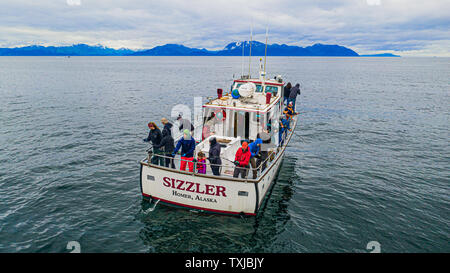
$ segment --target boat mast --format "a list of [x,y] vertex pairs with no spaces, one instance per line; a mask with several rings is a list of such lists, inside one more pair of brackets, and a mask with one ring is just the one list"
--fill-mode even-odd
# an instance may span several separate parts
[[265,51],[264,66],[264,81],[266,78],[266,60],[267,54],[268,38],[268,25],[266,28],[266,40]]
[[249,50],[249,75],[248,73],[250,79],[251,77],[251,53],[252,39],[253,23],[252,21],[251,30],[250,44],[249,47],[250,47]]
[[242,57],[241,72],[241,79],[243,78],[244,74],[243,75],[244,71],[244,55],[245,41],[243,41],[242,44]]

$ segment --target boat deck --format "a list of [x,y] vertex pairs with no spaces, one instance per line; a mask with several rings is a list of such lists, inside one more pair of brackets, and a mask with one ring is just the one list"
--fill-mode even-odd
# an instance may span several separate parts
[[[149,152],[149,156],[145,159],[141,161],[142,165],[177,173],[189,174],[195,176],[204,176],[215,179],[242,181],[256,183],[260,181],[275,163],[284,153],[285,148],[289,143],[296,125],[297,123],[298,116],[295,116],[291,121],[291,125],[292,131],[287,133],[284,142],[282,146],[275,146],[268,143],[268,156],[260,165],[256,167],[257,175],[256,179],[253,179],[253,169],[249,167],[246,178],[234,178],[233,174],[236,167],[233,162],[234,160],[234,155],[240,144],[240,139],[238,138],[222,137],[216,136],[216,138],[225,140],[224,142],[230,141],[227,144],[223,143],[225,150],[221,154],[225,157],[221,157],[222,161],[222,165],[220,165],[220,176],[214,176],[211,169],[211,165],[208,160],[204,163],[206,166],[206,174],[197,173],[196,168],[196,162],[194,162],[194,172],[189,172],[188,167],[186,167],[186,171],[180,170],[180,166],[182,159],[177,155],[173,160],[176,168],[167,167],[155,164],[152,164],[150,158],[156,156]],[[209,148],[209,143],[208,139],[206,139],[197,145],[196,151],[202,150],[208,158],[207,151]],[[163,155],[156,155],[164,160],[173,158],[167,157]],[[265,168],[262,167],[266,164]]]

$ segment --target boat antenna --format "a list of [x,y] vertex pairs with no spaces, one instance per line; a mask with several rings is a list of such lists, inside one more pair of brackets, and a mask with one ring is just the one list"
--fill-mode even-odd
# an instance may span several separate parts
[[268,24],[266,27],[266,38],[265,51],[264,66],[264,79],[266,79],[266,62],[267,54],[268,38]]
[[251,78],[251,69],[250,71],[251,67],[251,54],[252,40],[253,24],[253,23],[252,21],[251,28],[250,44],[249,47],[249,78]]
[[241,78],[242,78],[244,74],[243,75],[244,71],[244,55],[245,41],[243,41],[242,44],[242,58],[241,73]]

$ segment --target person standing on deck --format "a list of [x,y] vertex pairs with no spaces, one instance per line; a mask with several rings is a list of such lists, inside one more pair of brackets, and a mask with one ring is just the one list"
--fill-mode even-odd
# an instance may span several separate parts
[[166,130],[168,131],[169,135],[172,135],[172,130],[173,124],[169,122],[166,118],[163,118],[162,117],[161,122],[163,125],[163,131]]
[[286,116],[287,119],[290,123],[290,119],[291,120],[293,116],[297,115],[298,113],[295,112],[293,106],[293,102],[289,102],[288,107],[287,105],[283,112]]
[[[173,160],[172,154],[174,150],[174,140],[171,135],[169,130],[166,127],[162,132],[162,139],[159,145],[153,145],[153,147],[160,149],[164,152],[165,157],[165,167],[169,167],[170,164],[171,168],[175,169],[175,165]],[[171,157],[172,157],[172,158],[168,158]]]
[[264,130],[264,129],[259,133],[257,134],[257,138],[260,138],[262,141],[261,149],[260,151],[261,159],[260,159],[262,163],[261,170],[261,174],[265,169],[267,164],[266,160],[268,157],[268,146],[270,145],[271,141],[271,137],[267,130]]
[[153,156],[151,160],[151,164],[153,164],[158,165],[158,161],[159,161],[159,165],[163,166],[164,165],[163,160],[163,158],[158,156],[157,155],[162,153],[160,149],[156,147],[154,147],[159,145],[162,139],[162,135],[160,130],[156,125],[154,122],[150,122],[149,121],[148,126],[150,130],[149,134],[147,138],[143,139],[144,142],[151,142],[151,143],[153,147]]
[[179,130],[182,131],[187,129],[190,130],[190,131],[192,135],[194,131],[194,127],[189,120],[185,119],[182,118],[181,113],[177,118],[180,124],[179,126]]
[[293,102],[293,109],[295,109],[295,106],[297,95],[299,95],[301,94],[300,89],[300,85],[298,82],[292,89],[291,87],[289,98],[289,102]]
[[283,102],[286,106],[289,101],[290,92],[292,87],[291,83],[289,81],[285,87],[284,88],[283,97],[284,97]]
[[260,153],[261,149],[262,141],[260,138],[257,138],[256,140],[249,144],[249,147],[248,145],[251,155],[250,162],[252,169],[253,175],[253,179],[256,179],[257,177],[257,168],[261,163],[261,157]]
[[215,126],[216,122],[215,113],[213,112],[212,111],[211,115],[206,121],[203,126],[202,133],[202,141],[210,136],[215,134]]
[[185,171],[186,169],[186,165],[187,163],[189,168],[189,172],[194,172],[194,161],[193,163],[194,156],[194,152],[196,143],[194,139],[191,135],[189,130],[185,128],[183,137],[179,140],[175,149],[173,153],[172,154],[174,157],[181,147],[181,157],[180,170]]
[[234,178],[238,178],[240,173],[242,178],[246,178],[249,167],[249,163],[251,155],[251,154],[248,148],[248,144],[247,142],[243,142],[242,147],[238,149],[235,156],[235,160],[234,164],[236,165],[233,176]]
[[282,146],[284,142],[286,135],[287,130],[290,130],[289,122],[286,118],[285,116],[281,116],[280,119],[280,123],[279,138],[280,146]]
[[200,151],[198,154],[197,159],[197,173],[202,174],[206,174],[206,158],[204,153]]
[[209,140],[210,142],[210,147],[208,155],[209,155],[208,159],[211,165],[211,169],[214,175],[219,176],[220,176],[220,169],[222,162],[220,157],[221,151],[221,147],[219,143],[217,141],[215,137],[213,137]]

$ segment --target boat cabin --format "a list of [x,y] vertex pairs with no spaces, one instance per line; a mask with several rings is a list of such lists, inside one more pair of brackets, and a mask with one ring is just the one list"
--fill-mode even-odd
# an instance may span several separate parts
[[[202,141],[212,135],[236,138],[243,140],[252,141],[256,139],[257,134],[264,130],[269,133],[273,130],[278,131],[278,119],[282,112],[282,93],[283,83],[281,79],[274,79],[263,81],[256,79],[242,79],[233,81],[230,93],[222,94],[222,89],[218,89],[218,96],[203,105],[203,124]],[[271,142],[279,145],[278,134],[272,134],[274,138]]]
[[236,153],[243,141],[252,142],[257,138],[257,134],[264,131],[271,138],[264,143],[270,143],[267,147],[277,147],[280,141],[278,131],[279,124],[278,120],[283,111],[282,98],[282,93],[283,83],[281,79],[277,79],[262,81],[255,79],[243,79],[234,81],[231,87],[231,92],[222,95],[222,89],[218,89],[218,94],[217,98],[212,99],[203,105],[203,121],[202,140],[196,147],[196,153],[201,151],[207,154],[209,150],[209,139],[215,137],[221,146],[222,169],[222,173],[232,175],[235,167],[233,163]]

